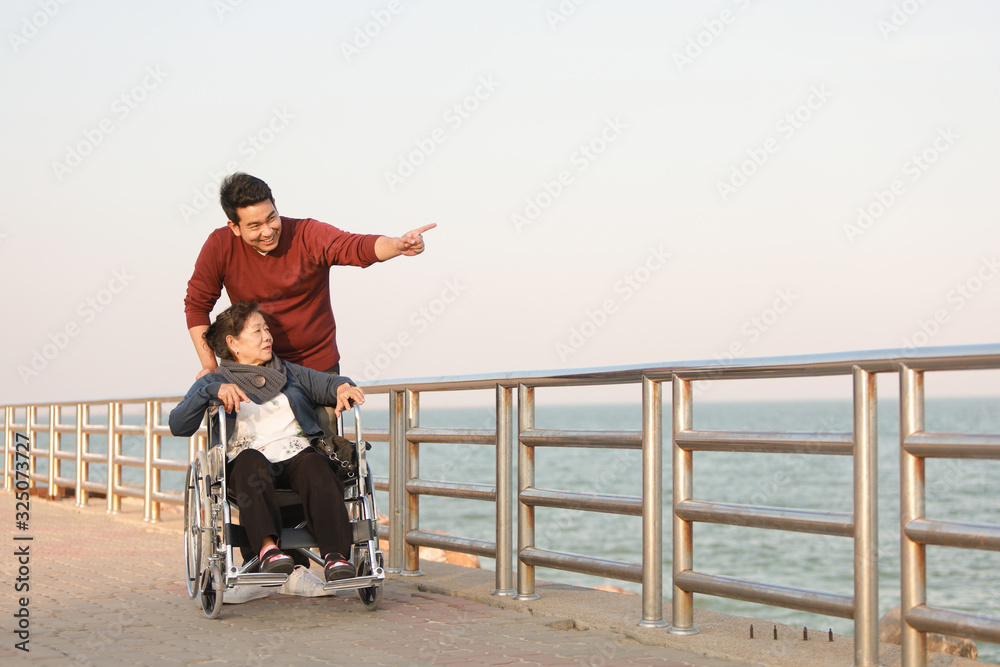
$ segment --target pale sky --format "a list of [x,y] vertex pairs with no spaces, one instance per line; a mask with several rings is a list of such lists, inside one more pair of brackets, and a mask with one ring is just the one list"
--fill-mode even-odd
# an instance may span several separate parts
[[0,264],[5,298],[0,403],[176,395],[187,391],[199,366],[185,326],[182,301],[197,253],[210,232],[226,223],[217,198],[220,175],[245,170],[269,182],[281,215],[315,218],[353,232],[396,235],[433,221],[425,254],[367,268],[334,268],[331,275],[343,372],[357,381],[715,359],[733,349],[740,358],[997,342],[1000,311],[998,188],[1000,145],[1000,6],[987,0],[920,2],[916,0],[646,2],[623,0],[288,2],[205,0],[161,3],[16,1],[3,4],[3,172],[5,213],[0,222]]

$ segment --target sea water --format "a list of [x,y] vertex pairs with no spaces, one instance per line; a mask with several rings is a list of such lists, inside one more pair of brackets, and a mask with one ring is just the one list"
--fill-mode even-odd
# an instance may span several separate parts
[[[853,542],[847,538],[698,523],[694,525],[694,570],[701,572],[845,595],[853,595]],[[694,452],[693,499],[850,513],[853,507],[853,474],[851,457],[826,455]],[[694,426],[699,429],[833,433],[853,430],[851,401],[695,403]],[[928,459],[926,463],[926,514],[931,519],[1000,524],[1000,461]],[[638,450],[536,448],[536,488],[641,496],[641,454]],[[927,601],[932,606],[1000,617],[1000,553],[930,546],[927,550]],[[642,550],[640,518],[560,509],[536,508],[536,547],[638,563]],[[900,604],[899,451],[898,402],[882,400],[878,406],[879,615]],[[422,479],[495,484],[494,447],[468,444],[422,444],[418,472]],[[491,541],[495,539],[493,504],[425,496],[420,499],[420,528]],[[925,429],[930,432],[1000,433],[1000,399],[928,399],[925,411]],[[637,404],[600,406],[538,406],[535,421],[538,428],[597,429],[640,429],[642,408]],[[694,605],[722,612],[852,635],[853,621],[697,594]],[[463,428],[493,428],[493,406],[480,408],[422,409],[420,426]],[[671,555],[671,473],[669,405],[664,407],[663,552],[665,595],[670,593]],[[641,585],[539,567],[538,579],[588,586],[611,584],[638,593]],[[388,475],[388,446],[375,442],[368,458],[376,476]],[[163,438],[161,458],[185,459],[187,439]],[[373,407],[364,410],[364,427],[385,429],[389,419],[384,409]],[[143,438],[126,435],[121,446],[123,455],[143,457]],[[978,642],[981,660],[1000,662],[1000,646]],[[162,489],[180,490],[183,473],[163,471]],[[126,468],[123,483],[142,486],[142,469]],[[90,464],[89,479],[106,480],[106,465]],[[106,451],[106,439],[92,435],[90,451]],[[382,513],[388,509],[387,493],[375,494]],[[62,463],[62,476],[73,477],[72,461]],[[125,423],[141,423],[142,415],[125,415]],[[72,438],[59,448],[73,450]],[[46,448],[44,433],[35,446]],[[493,568],[492,560],[482,559],[483,567]]]

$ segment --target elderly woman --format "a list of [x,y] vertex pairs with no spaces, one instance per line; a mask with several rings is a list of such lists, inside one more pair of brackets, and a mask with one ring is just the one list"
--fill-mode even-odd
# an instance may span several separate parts
[[200,377],[168,417],[172,434],[188,437],[197,431],[211,399],[219,398],[225,408],[228,434],[226,471],[230,494],[241,499],[240,521],[247,533],[253,553],[260,553],[260,572],[292,573],[294,560],[279,549],[281,515],[274,488],[291,488],[302,498],[307,526],[316,540],[326,562],[324,570],[326,581],[355,577],[355,571],[348,561],[353,534],[344,502],[344,487],[324,456],[311,445],[325,435],[318,424],[315,405],[334,405],[338,415],[353,402],[364,403],[364,392],[346,377],[331,375],[279,360],[271,351],[272,337],[256,302],[240,302],[219,314],[205,334],[206,342],[220,360],[218,371]]

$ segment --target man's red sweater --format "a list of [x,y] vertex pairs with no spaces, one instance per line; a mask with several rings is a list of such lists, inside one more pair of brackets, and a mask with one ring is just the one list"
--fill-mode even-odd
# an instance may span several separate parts
[[376,262],[375,245],[378,235],[352,234],[312,219],[294,219],[282,217],[282,228],[277,248],[264,256],[235,235],[228,226],[215,230],[206,241],[196,262],[184,302],[188,328],[210,324],[210,314],[224,287],[231,302],[254,300],[259,303],[273,337],[273,352],[282,359],[321,371],[331,369],[341,359],[336,342],[336,326],[331,304],[329,280],[330,267],[336,265],[367,267]]

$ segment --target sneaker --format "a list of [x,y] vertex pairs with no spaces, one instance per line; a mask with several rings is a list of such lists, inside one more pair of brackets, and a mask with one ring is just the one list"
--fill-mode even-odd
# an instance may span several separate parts
[[254,600],[268,597],[269,593],[268,589],[262,586],[254,585],[238,585],[231,588],[227,588],[223,594],[223,604],[242,604]]
[[325,580],[329,582],[353,578],[357,576],[354,568],[350,563],[335,556],[327,561],[324,570]]
[[335,594],[335,591],[328,591],[324,590],[324,582],[317,577],[309,568],[301,565],[297,565],[289,576],[286,582],[281,586],[280,591],[282,594],[308,597],[331,596]]
[[285,554],[275,547],[266,551],[259,565],[259,572],[271,574],[291,574],[295,565],[291,557]]

